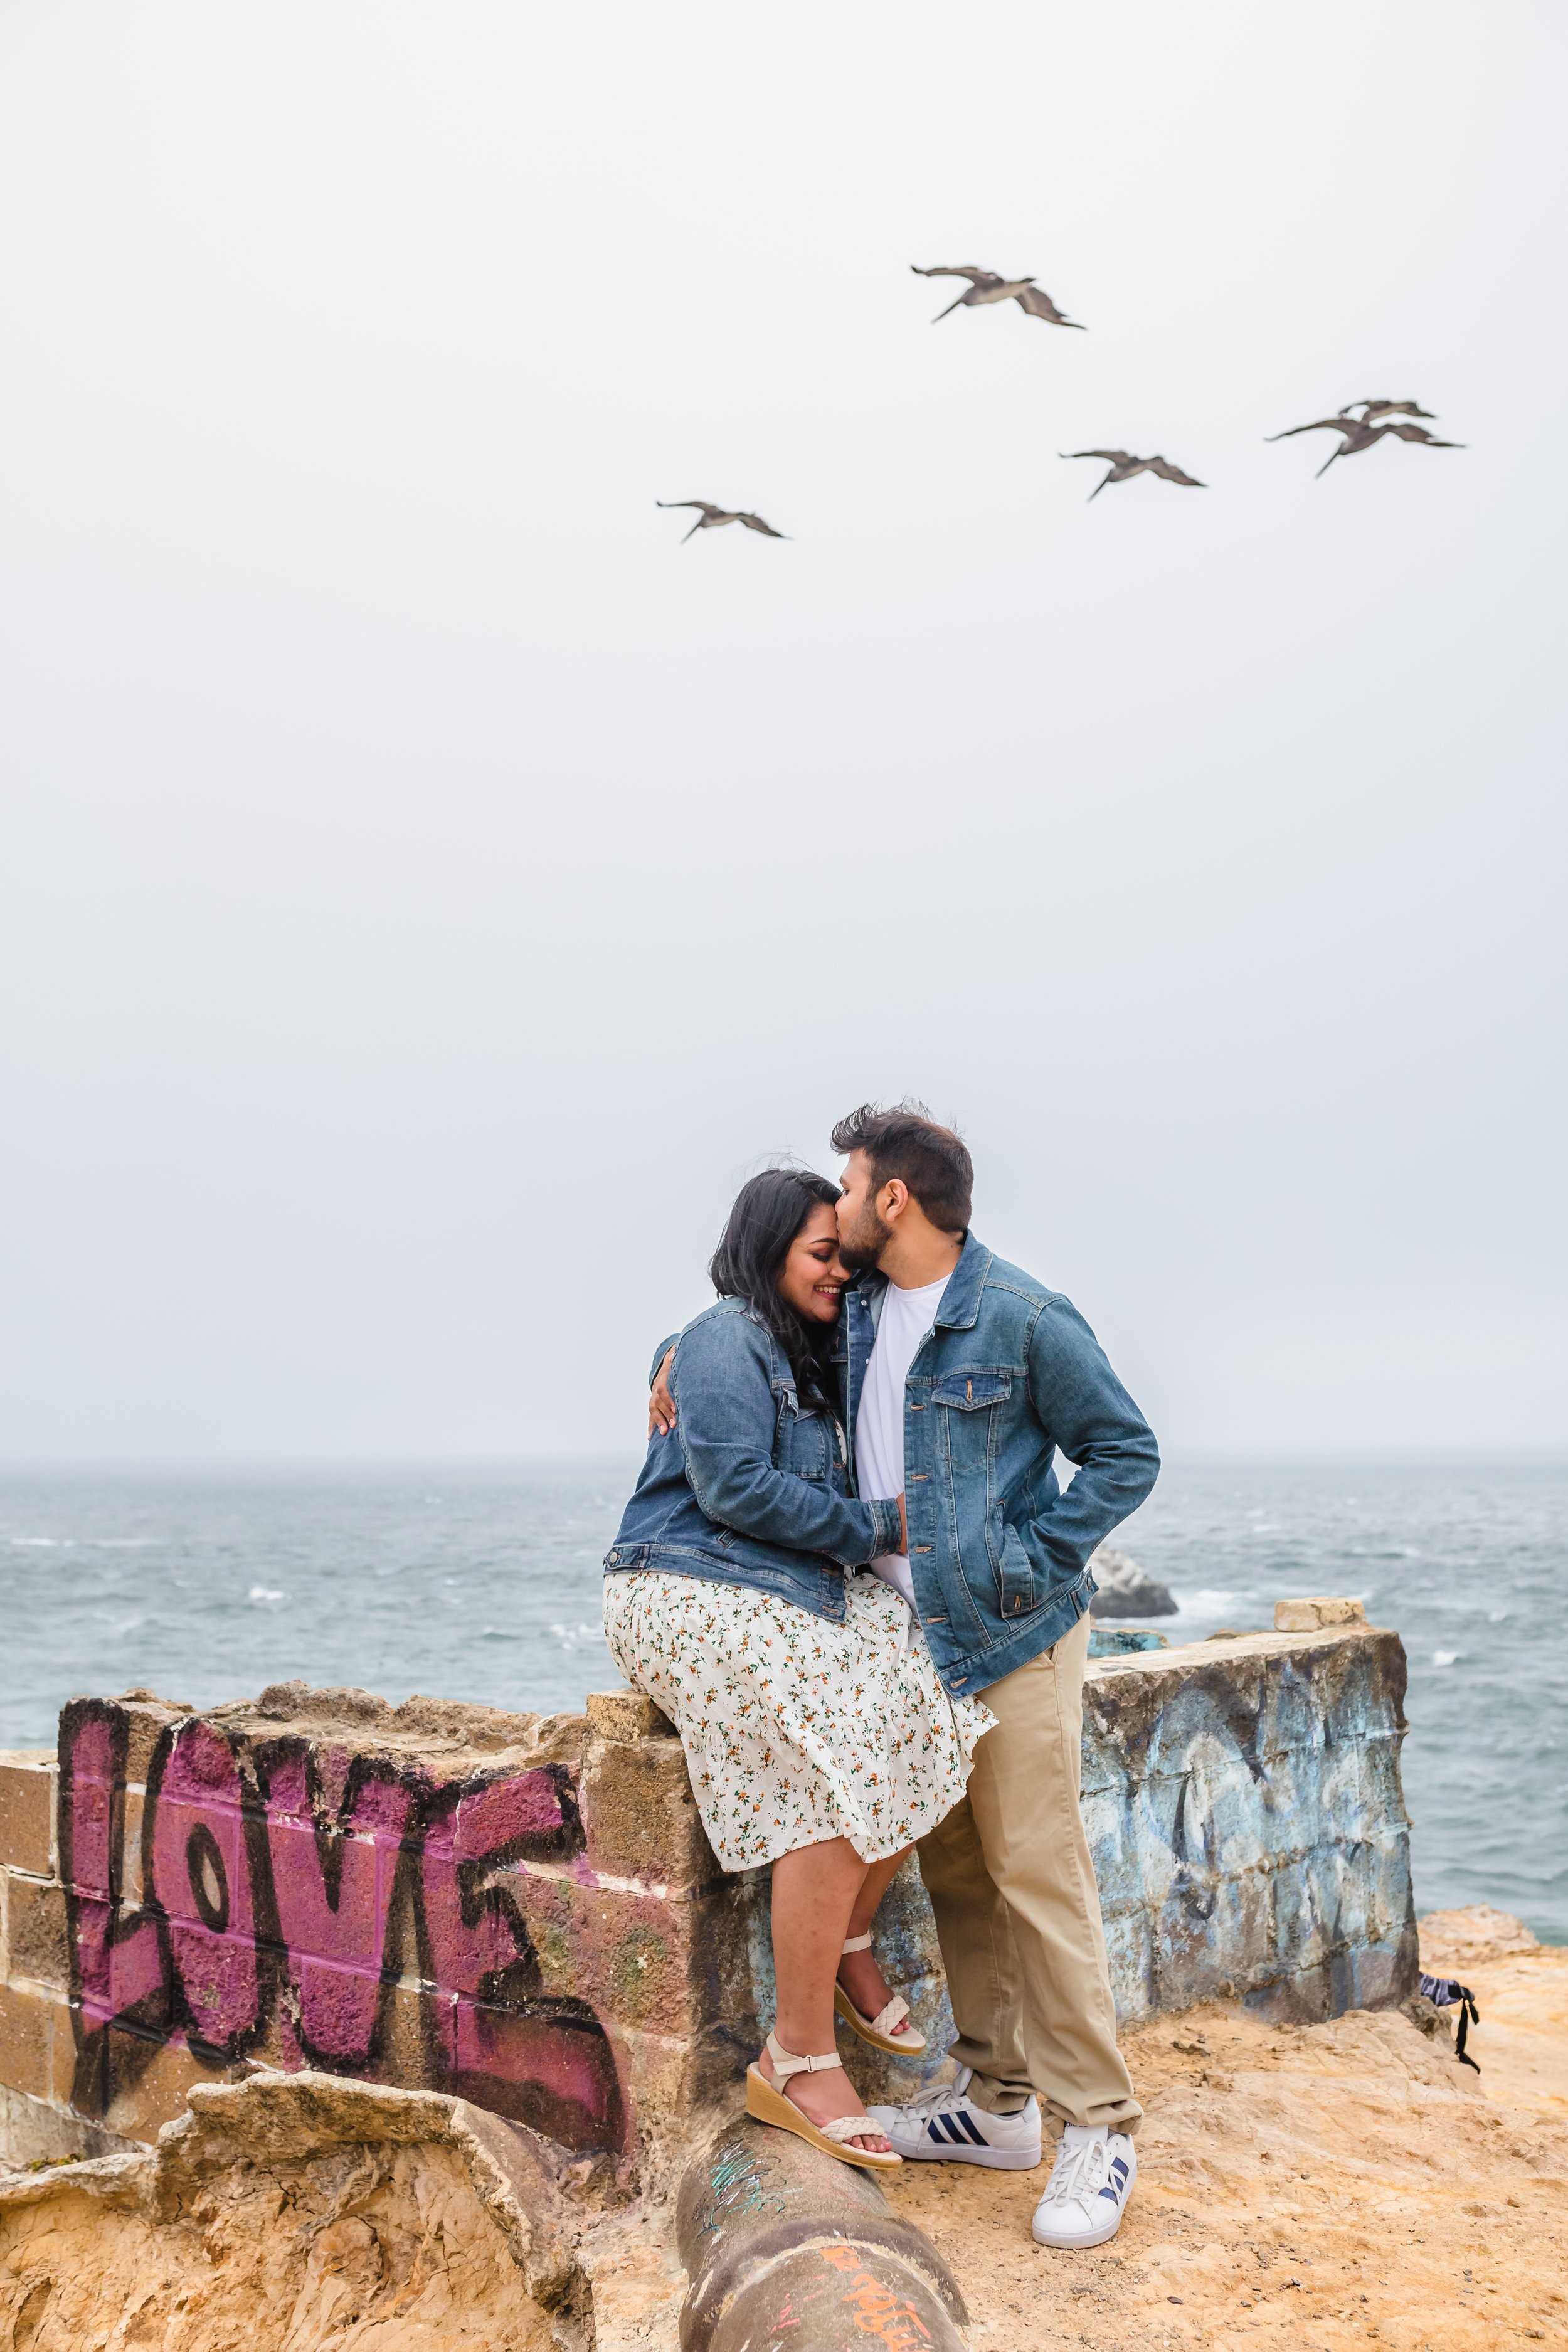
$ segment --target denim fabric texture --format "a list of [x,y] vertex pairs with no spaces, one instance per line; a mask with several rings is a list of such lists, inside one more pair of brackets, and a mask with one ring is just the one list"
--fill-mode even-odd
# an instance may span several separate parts
[[645,1465],[605,1564],[607,1575],[655,1569],[766,1591],[836,1621],[846,1615],[844,1572],[899,1546],[897,1500],[865,1503],[850,1497],[846,1439],[837,1416],[799,1398],[794,1372],[780,1343],[739,1299],[723,1299],[694,1319],[679,1335],[669,1379],[678,1415],[676,1431],[651,1438]]
[[[972,1696],[1050,1647],[1088,1609],[1096,1587],[1087,1566],[1092,1553],[1152,1490],[1160,1465],[1155,1438],[1087,1325],[1067,1299],[995,1255],[970,1233],[941,1302],[935,1326],[911,1362],[905,1392],[905,1501],[911,1575],[926,1644],[947,1688]],[[837,1340],[853,1465],[853,1430],[887,1278],[872,1272],[847,1292]],[[1078,1468],[1064,1490],[1053,1467],[1058,1449]]]

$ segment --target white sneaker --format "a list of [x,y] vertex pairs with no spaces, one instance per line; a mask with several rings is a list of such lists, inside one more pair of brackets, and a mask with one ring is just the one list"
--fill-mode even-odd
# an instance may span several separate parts
[[1033,2236],[1037,2243],[1055,2248],[1095,2248],[1115,2235],[1137,2174],[1134,2143],[1129,2136],[1103,2126],[1066,2126],[1060,2140],[1051,2178],[1037,2209],[1033,2222]]
[[905,2105],[872,2105],[868,2112],[903,2158],[964,2162],[998,2169],[1032,2169],[1042,2160],[1041,2116],[1034,2097],[1016,2115],[996,2116],[976,2106],[966,2095],[973,2070],[962,2067],[953,2083],[936,2086]]

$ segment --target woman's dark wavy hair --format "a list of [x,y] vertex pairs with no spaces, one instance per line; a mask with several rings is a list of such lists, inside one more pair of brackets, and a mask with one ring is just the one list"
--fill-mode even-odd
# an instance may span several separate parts
[[779,1340],[786,1352],[799,1389],[825,1395],[828,1392],[827,1360],[834,1327],[808,1325],[783,1299],[777,1285],[790,1247],[816,1205],[833,1205],[840,1198],[838,1186],[809,1171],[784,1167],[767,1170],[750,1179],[737,1195],[708,1271],[718,1296],[740,1297]]

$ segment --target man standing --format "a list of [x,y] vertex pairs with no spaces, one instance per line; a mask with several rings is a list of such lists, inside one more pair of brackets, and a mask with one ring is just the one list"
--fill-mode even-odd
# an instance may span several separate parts
[[[1152,1490],[1159,1465],[1154,1438],[1085,1323],[1063,1297],[994,1256],[969,1230],[973,1165],[963,1143],[914,1104],[884,1112],[865,1105],[833,1129],[833,1149],[848,1156],[838,1212],[841,1255],[859,1278],[847,1297],[839,1336],[852,1459],[862,1499],[905,1497],[908,1552],[873,1564],[910,1605],[945,1686],[985,1702],[998,1720],[979,1743],[965,1799],[917,1849],[931,1895],[957,2027],[958,2078],[905,2106],[871,2109],[901,2156],[1026,2170],[1042,2159],[1042,2109],[1058,2140],[1053,2173],[1034,2217],[1034,2238],[1050,2247],[1094,2247],[1115,2234],[1136,2172],[1132,2135],[1141,2113],[1117,2041],[1098,1895],[1079,1810],[1081,1720],[1093,1551]],[[1078,1469],[1064,1490],[1052,1467],[1058,1448]]]

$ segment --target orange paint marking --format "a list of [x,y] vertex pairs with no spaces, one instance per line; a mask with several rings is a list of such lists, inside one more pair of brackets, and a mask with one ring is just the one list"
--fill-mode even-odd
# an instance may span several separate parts
[[912,2305],[900,2298],[862,2267],[859,2257],[851,2247],[823,2248],[823,2260],[842,2273],[853,2274],[841,2301],[852,2310],[857,2326],[864,2333],[879,2337],[894,2352],[919,2352],[934,2340]]

